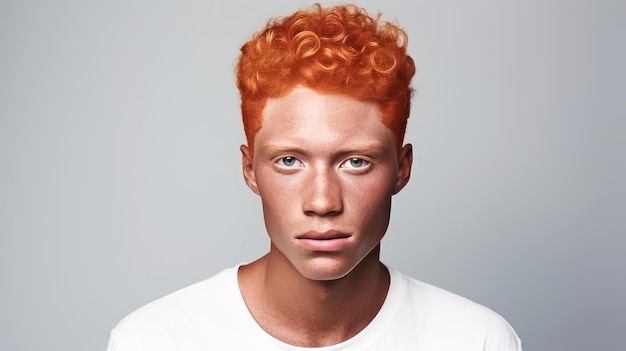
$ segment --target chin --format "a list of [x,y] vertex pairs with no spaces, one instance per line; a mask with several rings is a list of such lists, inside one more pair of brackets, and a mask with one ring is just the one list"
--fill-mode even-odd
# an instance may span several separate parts
[[307,278],[307,279],[319,281],[331,281],[340,279],[350,274],[357,264],[350,264],[334,258],[322,257],[317,257],[299,265],[294,265],[300,274]]

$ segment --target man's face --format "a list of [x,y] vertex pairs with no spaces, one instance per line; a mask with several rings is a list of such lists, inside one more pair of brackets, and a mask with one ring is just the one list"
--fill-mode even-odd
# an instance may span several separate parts
[[244,175],[250,188],[261,196],[266,227],[272,243],[270,255],[282,255],[305,277],[316,280],[328,280],[342,278],[361,262],[379,243],[386,231],[390,217],[391,197],[408,182],[412,158],[410,145],[405,146],[397,155],[392,132],[381,122],[379,109],[376,105],[341,95],[323,95],[307,88],[297,87],[289,95],[267,101],[263,114],[263,123],[255,138],[253,159],[247,147],[242,146]]

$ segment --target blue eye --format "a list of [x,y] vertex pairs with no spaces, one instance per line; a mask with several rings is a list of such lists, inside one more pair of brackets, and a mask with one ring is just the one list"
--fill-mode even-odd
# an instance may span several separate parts
[[369,165],[369,162],[361,158],[353,157],[344,162],[344,167],[355,169],[360,169],[365,167]]
[[359,168],[363,166],[365,162],[363,159],[353,158],[349,160],[350,165],[355,168]]
[[292,156],[286,156],[277,161],[279,165],[285,167],[290,168],[295,166],[299,163],[298,159]]

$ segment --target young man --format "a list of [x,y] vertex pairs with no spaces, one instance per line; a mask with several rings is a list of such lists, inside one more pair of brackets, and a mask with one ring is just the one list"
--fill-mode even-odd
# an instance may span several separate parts
[[237,73],[247,145],[241,146],[243,174],[249,188],[261,197],[266,228],[271,240],[270,252],[252,263],[232,268],[145,306],[127,317],[112,332],[108,351],[165,350],[341,350],[451,350],[521,350],[520,341],[510,326],[498,315],[486,308],[450,293],[412,279],[383,265],[379,260],[380,244],[389,223],[392,196],[407,184],[411,172],[412,146],[402,143],[410,106],[410,81],[415,71],[412,59],[406,55],[407,35],[395,25],[381,22],[354,6],[342,6],[326,9],[316,6],[269,24],[242,47]]

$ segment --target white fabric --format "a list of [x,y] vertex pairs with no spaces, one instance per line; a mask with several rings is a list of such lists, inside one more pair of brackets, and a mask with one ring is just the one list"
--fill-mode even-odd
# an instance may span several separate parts
[[247,309],[238,287],[237,274],[238,266],[221,272],[213,277],[185,288],[142,307],[125,318],[111,332],[108,351],[152,351],[277,350],[357,351],[378,350],[400,351],[404,350],[425,351],[513,351],[522,350],[520,340],[506,321],[493,311],[459,296],[416,280],[390,269],[391,283],[387,297],[380,311],[368,326],[357,335],[339,344],[325,347],[311,348],[296,347],[277,340],[263,330],[254,320]]

